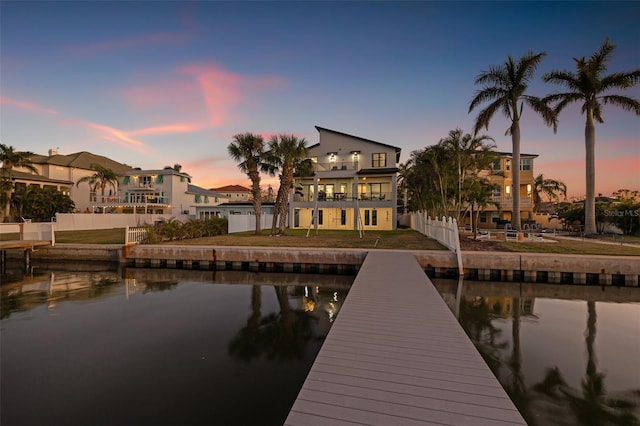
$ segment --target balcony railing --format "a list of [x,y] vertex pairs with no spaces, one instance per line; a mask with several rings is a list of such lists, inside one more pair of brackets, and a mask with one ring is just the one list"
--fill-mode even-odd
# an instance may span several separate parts
[[[499,203],[501,208],[507,208],[512,207],[513,203],[513,197],[509,196],[492,196],[492,200]],[[532,208],[532,202],[530,197],[524,196],[526,197],[520,197],[520,208]]]
[[155,182],[130,182],[129,184],[125,185],[124,186],[128,189],[154,189],[156,185]]
[[343,171],[350,170],[352,171],[357,170],[357,162],[349,161],[334,161],[336,162],[322,163],[315,163],[315,172],[330,171],[336,171],[341,170]]
[[170,204],[168,197],[148,197],[144,199],[128,197],[124,197],[104,196],[106,197],[97,196],[94,202],[96,204],[133,204],[137,205],[152,204]]
[[[341,202],[346,201],[353,202],[355,199],[352,193],[334,193],[325,195],[321,194],[318,195],[318,202]],[[358,193],[357,199],[364,202],[371,201],[392,201],[392,192],[375,194],[367,193]],[[294,202],[315,202],[314,195],[294,194]]]

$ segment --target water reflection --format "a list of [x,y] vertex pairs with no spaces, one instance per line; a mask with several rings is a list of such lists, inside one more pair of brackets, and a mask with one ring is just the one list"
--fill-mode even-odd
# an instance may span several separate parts
[[[442,295],[486,361],[522,414],[529,425],[640,425],[640,370],[636,365],[640,356],[640,336],[637,331],[640,320],[640,289],[630,288],[477,282],[466,283],[448,280],[433,280]],[[605,321],[598,327],[597,306],[606,312]],[[597,329],[602,336],[601,341],[597,337]],[[599,356],[607,361],[599,364]]]
[[133,269],[121,271],[79,272],[68,271],[38,272],[2,286],[2,334],[0,424],[161,424],[282,425],[295,399],[353,279],[345,276],[276,274],[233,271],[209,271]]

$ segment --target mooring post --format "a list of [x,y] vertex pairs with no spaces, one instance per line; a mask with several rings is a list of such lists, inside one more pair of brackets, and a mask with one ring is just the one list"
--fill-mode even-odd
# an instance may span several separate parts
[[24,261],[25,271],[28,273],[30,269],[31,263],[31,254],[32,250],[30,249],[25,249],[24,252]]

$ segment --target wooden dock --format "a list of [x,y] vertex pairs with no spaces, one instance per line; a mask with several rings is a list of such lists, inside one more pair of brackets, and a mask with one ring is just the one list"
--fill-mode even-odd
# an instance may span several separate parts
[[392,251],[370,251],[367,256],[285,422],[287,426],[350,425],[527,425],[524,420],[411,253]]
[[36,247],[40,247],[51,246],[51,241],[39,240],[10,240],[4,241],[0,240],[0,250],[11,249],[15,249],[15,248],[34,251]]

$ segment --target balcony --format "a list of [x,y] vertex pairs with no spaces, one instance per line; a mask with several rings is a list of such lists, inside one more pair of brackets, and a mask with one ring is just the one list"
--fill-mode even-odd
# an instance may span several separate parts
[[128,190],[154,190],[156,186],[154,182],[130,182],[129,184],[121,186]]
[[[510,196],[492,196],[492,200],[499,203],[501,209],[507,210],[511,210],[513,203],[513,198]],[[533,207],[533,205],[530,197],[526,196],[524,197],[520,197],[520,209],[528,209]]]
[[[384,192],[382,193],[377,193],[373,194],[369,193],[359,193],[357,197],[359,202],[388,202],[392,201],[392,192]],[[355,199],[352,193],[335,193],[331,194],[318,194],[318,202],[353,202]],[[307,194],[294,194],[294,202],[298,202],[302,203],[309,202],[313,203],[315,200],[313,194],[305,195]]]
[[101,205],[125,205],[129,206],[136,205],[154,204],[161,205],[169,205],[170,201],[168,197],[143,196],[141,197],[130,196],[126,197],[112,196],[105,197],[97,196],[95,202],[94,200],[94,205],[98,206]]
[[314,163],[314,172],[341,171],[357,171],[358,162],[348,161],[334,161],[336,162],[322,163]]

